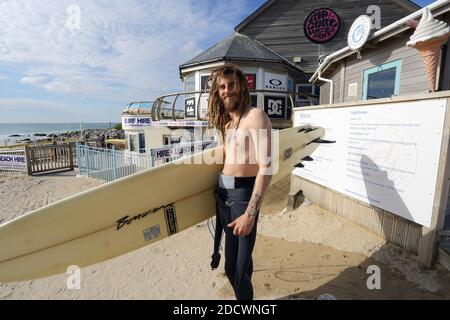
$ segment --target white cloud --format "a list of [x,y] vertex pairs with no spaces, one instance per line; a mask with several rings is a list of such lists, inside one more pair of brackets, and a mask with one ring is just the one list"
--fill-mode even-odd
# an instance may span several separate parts
[[[85,0],[78,1],[66,0],[55,1],[51,0],[35,1],[15,0],[13,1],[0,1],[0,62],[13,63],[20,63],[26,66],[21,82],[38,86],[50,92],[125,100],[151,99],[158,95],[181,88],[178,71],[178,66],[190,59],[201,51],[205,44],[210,45],[232,33],[236,22],[234,17],[242,15],[246,2],[237,0],[221,0],[213,2],[206,0],[191,1],[167,0],[140,1],[136,0],[95,1]],[[80,18],[73,17],[75,11],[66,9],[73,5],[80,6]]]
[[37,77],[23,77],[21,80],[22,83],[29,84],[39,84],[43,82],[48,78],[40,76],[39,76]]

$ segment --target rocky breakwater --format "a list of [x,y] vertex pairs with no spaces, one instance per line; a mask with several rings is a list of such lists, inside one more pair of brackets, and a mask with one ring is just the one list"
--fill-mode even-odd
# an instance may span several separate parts
[[46,142],[71,141],[81,140],[84,141],[94,141],[103,142],[107,139],[124,139],[124,132],[125,131],[111,128],[106,129],[86,129],[82,131],[69,131],[61,133],[54,133],[48,134],[40,133],[36,133],[31,136],[10,135],[9,138],[13,138],[16,143]]

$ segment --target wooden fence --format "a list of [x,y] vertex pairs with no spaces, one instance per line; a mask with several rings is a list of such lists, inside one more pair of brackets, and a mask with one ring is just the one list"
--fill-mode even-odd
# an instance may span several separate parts
[[68,170],[73,170],[76,163],[75,143],[70,143],[68,144],[64,144],[41,146],[25,146],[25,151],[28,175],[53,171]]

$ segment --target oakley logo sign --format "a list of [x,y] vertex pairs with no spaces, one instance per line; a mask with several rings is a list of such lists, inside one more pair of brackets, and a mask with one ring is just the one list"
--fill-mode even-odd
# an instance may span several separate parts
[[280,86],[282,85],[282,81],[281,81],[277,79],[272,79],[268,81],[270,82],[269,83],[274,86]]

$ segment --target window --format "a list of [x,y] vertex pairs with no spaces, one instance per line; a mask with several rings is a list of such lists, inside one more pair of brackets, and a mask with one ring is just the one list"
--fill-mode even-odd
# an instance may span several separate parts
[[145,153],[145,134],[143,133],[139,133],[139,153]]
[[308,106],[315,105],[319,104],[320,92],[320,87],[319,85],[311,84],[297,84],[297,88],[296,107]]
[[195,77],[193,74],[192,76],[186,77],[184,82],[185,92],[194,92],[195,90]]
[[201,85],[200,90],[208,90],[210,89],[208,81],[210,76],[211,75],[201,75]]
[[401,60],[398,60],[387,63],[368,69],[364,70],[363,86],[362,99],[366,100],[384,98],[394,96],[399,94],[400,81],[401,65]]
[[134,152],[138,152],[139,148],[138,141],[138,135],[134,134],[131,134],[129,135],[130,139],[130,151]]
[[164,145],[168,145],[179,144],[181,142],[181,138],[179,137],[167,136],[169,135],[164,135],[163,138],[163,143]]

